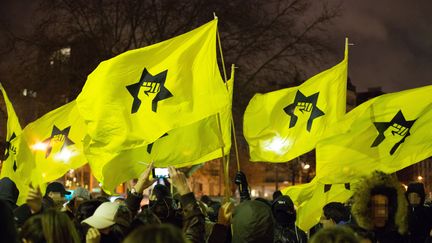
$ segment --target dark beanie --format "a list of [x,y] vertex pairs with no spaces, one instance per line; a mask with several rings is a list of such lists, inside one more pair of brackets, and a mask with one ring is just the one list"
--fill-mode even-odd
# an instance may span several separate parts
[[406,195],[408,198],[408,194],[411,193],[416,193],[420,195],[421,200],[420,204],[423,204],[425,199],[425,191],[423,183],[417,182],[413,182],[409,184],[407,190]]

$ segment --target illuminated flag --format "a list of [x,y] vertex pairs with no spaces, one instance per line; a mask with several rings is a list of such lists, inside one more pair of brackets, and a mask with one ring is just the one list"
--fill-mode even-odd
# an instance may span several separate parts
[[362,104],[347,114],[345,118],[333,128],[341,133],[328,138],[318,143],[316,152],[317,156],[317,177],[321,183],[342,183],[349,182],[377,170],[387,173],[392,173],[420,161],[432,156],[432,85],[388,94],[377,97]]
[[335,66],[314,76],[299,86],[280,90],[264,94],[257,94],[252,98],[247,107],[244,116],[244,135],[249,145],[250,155],[250,161],[281,162],[286,162],[314,149],[318,140],[322,138],[326,132],[326,128],[340,119],[345,114],[346,104],[346,92],[347,74],[348,54],[347,41],[346,39],[345,54],[344,60]]
[[23,137],[33,152],[32,155],[36,165],[36,169],[42,173],[42,182],[48,182],[57,179],[65,174],[68,170],[77,168],[88,162],[83,154],[83,148],[82,141],[86,133],[86,127],[84,122],[80,116],[76,106],[76,102],[73,101],[65,105],[44,115],[40,118],[26,126],[23,131]]
[[[221,147],[224,146],[225,155],[229,154],[231,143],[231,103],[229,101],[230,105],[220,112],[220,119],[221,123],[222,137],[219,128],[217,115],[210,116],[192,124],[169,131],[153,143],[143,146],[118,152],[110,152],[90,146],[91,140],[88,136],[85,141],[85,153],[88,159],[94,175],[101,183],[103,188],[106,192],[112,193],[114,188],[121,183],[131,179],[136,178],[142,173],[150,162],[154,161],[154,167],[162,167],[173,166],[180,167],[189,166],[209,161],[213,159],[222,157],[222,152]],[[231,78],[227,84],[228,88],[227,97],[231,102],[233,81],[233,73]]]
[[[1,174],[1,178],[5,177],[9,177],[13,181],[14,181],[17,187],[20,192],[17,202],[19,205],[25,202],[28,189],[28,186],[30,182],[30,176],[31,170],[26,170],[32,167],[32,163],[26,163],[26,161],[21,161],[17,158],[21,148],[20,143],[22,130],[17,116],[11,102],[8,97],[6,92],[0,83],[0,88],[3,95],[6,107],[7,113],[7,124],[6,145],[5,152],[2,165]],[[21,149],[25,151],[26,147]]]
[[216,39],[217,19],[184,34],[154,45],[126,52],[113,58],[103,62],[89,75],[85,85],[77,100],[77,106],[88,127],[88,133],[92,141],[89,145],[98,149],[102,148],[107,152],[126,150],[147,145],[154,142],[167,132],[175,128],[185,126],[217,113],[228,106],[226,89],[219,72],[216,56]]

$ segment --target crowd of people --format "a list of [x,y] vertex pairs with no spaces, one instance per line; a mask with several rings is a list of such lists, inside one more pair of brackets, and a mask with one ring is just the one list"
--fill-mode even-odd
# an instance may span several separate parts
[[128,192],[126,198],[111,201],[106,197],[93,198],[87,190],[79,187],[75,190],[70,201],[65,202],[65,195],[70,194],[60,182],[49,183],[43,196],[39,188],[31,186],[25,204],[16,205],[19,192],[14,182],[7,177],[0,179],[0,205],[1,235],[0,242],[49,243],[61,242],[70,243],[84,242],[89,243],[124,242],[124,243],[149,242],[161,243],[166,242],[181,243],[190,242],[231,243],[252,242],[304,243],[317,243],[336,242],[340,243],[363,242],[396,243],[400,242],[425,243],[432,242],[432,213],[429,207],[425,205],[425,191],[422,183],[411,183],[406,191],[393,175],[377,172],[359,182],[349,203],[331,202],[324,206],[320,222],[307,233],[296,226],[296,208],[290,197],[282,194],[278,191],[273,194],[273,201],[262,198],[251,199],[246,176],[241,172],[237,173],[234,182],[239,187],[240,202],[231,199],[220,202],[207,196],[197,200],[189,188],[186,176],[175,168],[169,166],[170,182],[174,190],[165,184],[157,184],[152,188],[148,205],[142,205],[144,189],[154,186],[155,179],[149,177],[152,168],[151,164]]

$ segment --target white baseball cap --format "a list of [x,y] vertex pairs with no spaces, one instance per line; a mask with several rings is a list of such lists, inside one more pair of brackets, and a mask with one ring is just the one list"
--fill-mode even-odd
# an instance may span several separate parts
[[97,229],[104,229],[109,227],[115,224],[116,223],[115,219],[117,212],[119,208],[119,204],[111,202],[105,202],[100,205],[96,210],[92,216],[82,221],[82,223],[85,223]]

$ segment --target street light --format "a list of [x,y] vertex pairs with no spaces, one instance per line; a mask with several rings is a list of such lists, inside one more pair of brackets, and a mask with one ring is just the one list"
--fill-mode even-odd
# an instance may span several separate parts
[[417,178],[418,181],[422,181],[423,179],[423,177],[419,175]]

